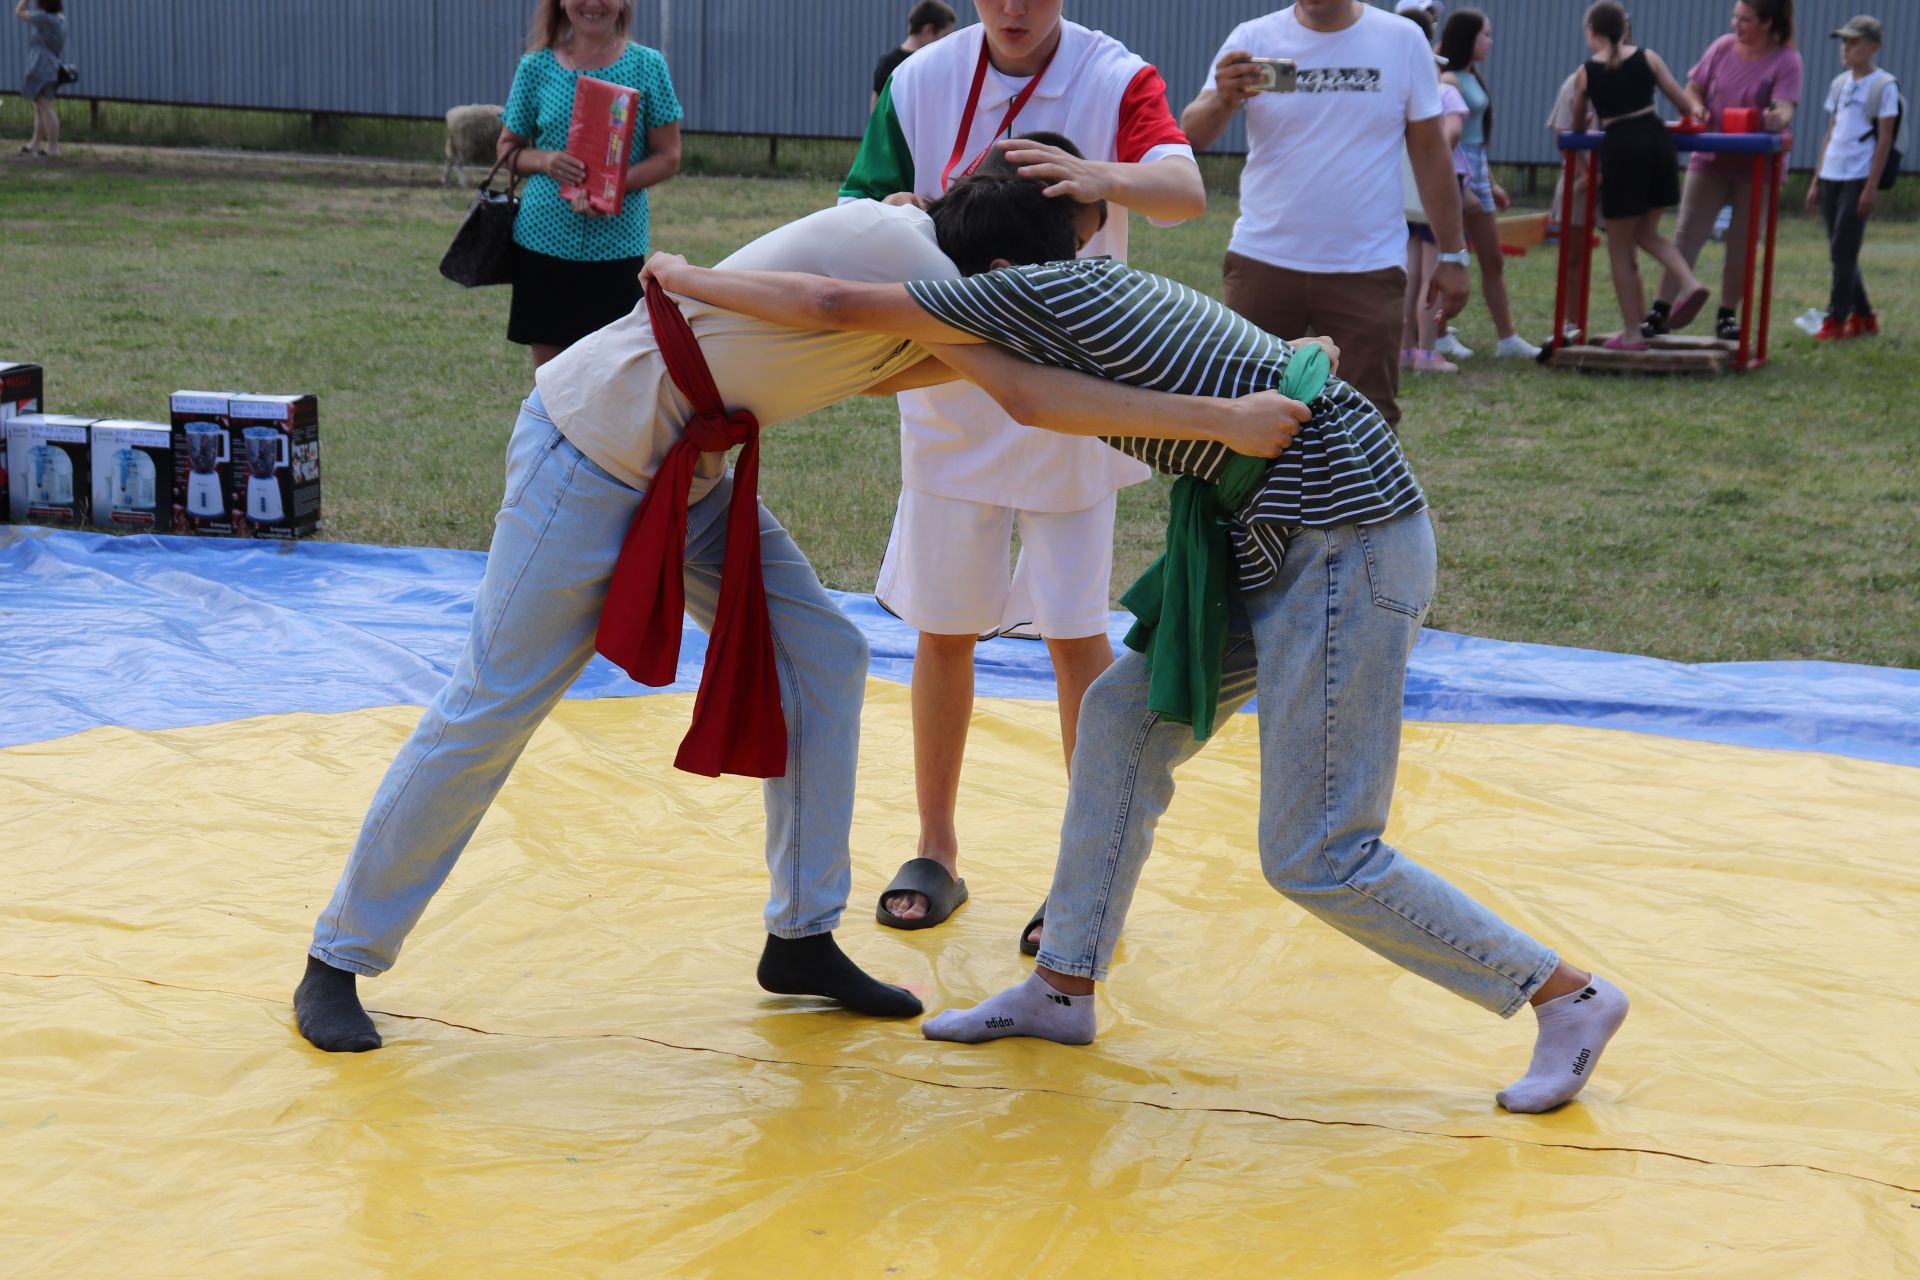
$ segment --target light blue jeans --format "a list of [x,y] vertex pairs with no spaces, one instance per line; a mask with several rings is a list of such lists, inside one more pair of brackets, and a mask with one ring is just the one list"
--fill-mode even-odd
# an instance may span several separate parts
[[[583,456],[545,416],[536,393],[523,408],[509,443],[505,491],[464,651],[448,684],[426,710],[378,789],[333,897],[317,921],[310,954],[336,967],[368,976],[388,969],[433,895],[445,880],[528,741],[593,654],[598,619],[621,543],[643,496]],[[763,783],[771,893],[764,913],[767,932],[788,939],[829,932],[837,925],[850,889],[849,840],[868,647],[861,632],[836,608],[784,528],[762,507],[760,529],[763,569],[789,740],[787,774]],[[687,613],[709,630],[717,602],[731,484],[730,476],[690,509],[684,577]]]
[[[1436,555],[1430,519],[1424,511],[1373,524],[1301,529],[1291,541],[1277,582],[1237,601],[1223,664],[1220,722],[1257,693],[1261,763],[1259,849],[1264,876],[1286,897],[1376,953],[1504,1017],[1519,1010],[1557,967],[1558,956],[1383,841],[1396,773],[1406,664],[1436,583]],[[1055,972],[1104,980],[1157,825],[1174,793],[1173,770],[1201,749],[1188,726],[1165,721],[1147,709],[1147,670],[1142,656],[1129,650],[1090,687],[1082,708],[1059,859],[1048,903],[1039,964]]]

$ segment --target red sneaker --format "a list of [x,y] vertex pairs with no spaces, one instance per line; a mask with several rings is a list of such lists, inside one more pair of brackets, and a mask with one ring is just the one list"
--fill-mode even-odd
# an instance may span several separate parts
[[1846,337],[1878,336],[1880,332],[1876,313],[1855,313],[1849,319],[1846,325]]
[[1844,339],[1851,336],[1848,324],[1829,315],[1824,318],[1819,329],[1814,335],[1814,340],[1818,342],[1827,342]]

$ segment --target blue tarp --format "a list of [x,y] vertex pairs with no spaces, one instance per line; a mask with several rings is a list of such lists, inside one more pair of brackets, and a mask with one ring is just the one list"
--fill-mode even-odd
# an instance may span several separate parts
[[[104,725],[159,729],[288,712],[326,713],[428,701],[445,681],[463,641],[485,556],[472,551],[144,536],[126,537],[0,526],[0,747],[44,740]],[[1574,724],[1765,748],[1817,751],[1920,766],[1920,671],[1813,662],[1682,664],[1629,655],[1500,641],[1424,631],[1410,667],[1405,703],[1408,718],[1449,722]],[[980,646],[977,687],[982,696],[1052,698],[1054,689],[1044,646],[1034,641],[998,640]],[[904,682],[910,671],[914,634],[864,595],[837,594],[838,602],[870,638],[874,677]],[[568,696],[597,698],[654,693],[596,658]],[[705,651],[704,636],[687,626],[676,691],[694,688]],[[1116,614],[1110,628],[1117,644],[1128,620]]]

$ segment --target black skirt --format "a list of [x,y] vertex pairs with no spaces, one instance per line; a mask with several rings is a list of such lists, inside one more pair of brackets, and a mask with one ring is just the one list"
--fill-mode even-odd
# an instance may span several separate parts
[[1677,151],[1670,132],[1656,115],[1649,113],[1613,123],[1607,127],[1600,150],[1601,170],[1600,206],[1606,218],[1632,217],[1677,205],[1680,198]]
[[644,257],[588,262],[575,261],[543,255],[516,244],[513,249],[513,275],[508,340],[524,345],[541,344],[564,348],[630,313],[643,296],[637,276],[645,261]]

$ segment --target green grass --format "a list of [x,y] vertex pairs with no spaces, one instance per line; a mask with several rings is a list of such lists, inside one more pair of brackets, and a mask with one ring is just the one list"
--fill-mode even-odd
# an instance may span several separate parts
[[[1480,357],[1456,379],[1416,378],[1403,389],[1403,436],[1441,525],[1442,587],[1430,624],[1473,634],[1647,653],[1689,661],[1804,657],[1920,667],[1920,441],[1907,406],[1920,397],[1911,301],[1920,283],[1920,228],[1896,219],[1874,223],[1863,262],[1889,335],[1879,341],[1815,348],[1787,320],[1825,297],[1825,245],[1809,219],[1783,224],[1771,368],[1709,381],[1570,375]],[[502,445],[530,376],[525,351],[504,341],[506,291],[457,289],[433,269],[465,202],[419,173],[313,161],[299,165],[80,149],[57,165],[9,158],[0,163],[0,356],[45,363],[53,410],[158,419],[175,387],[311,390],[321,395],[328,537],[346,541],[485,547],[499,494]],[[888,401],[850,401],[769,433],[765,494],[834,587],[870,590],[897,490],[896,424]],[[765,229],[828,203],[831,180],[682,176],[656,193],[656,244],[708,262]],[[1173,230],[1135,226],[1136,261],[1213,293],[1234,203],[1220,196],[1204,219]],[[1157,550],[1165,487],[1159,480],[1123,493],[1114,581],[1123,587]],[[1538,251],[1508,264],[1518,313],[1535,337],[1549,326],[1552,262]],[[1492,346],[1485,310],[1476,303],[1459,323],[1470,346]],[[1604,282],[1596,290],[1596,317],[1612,304]]]

